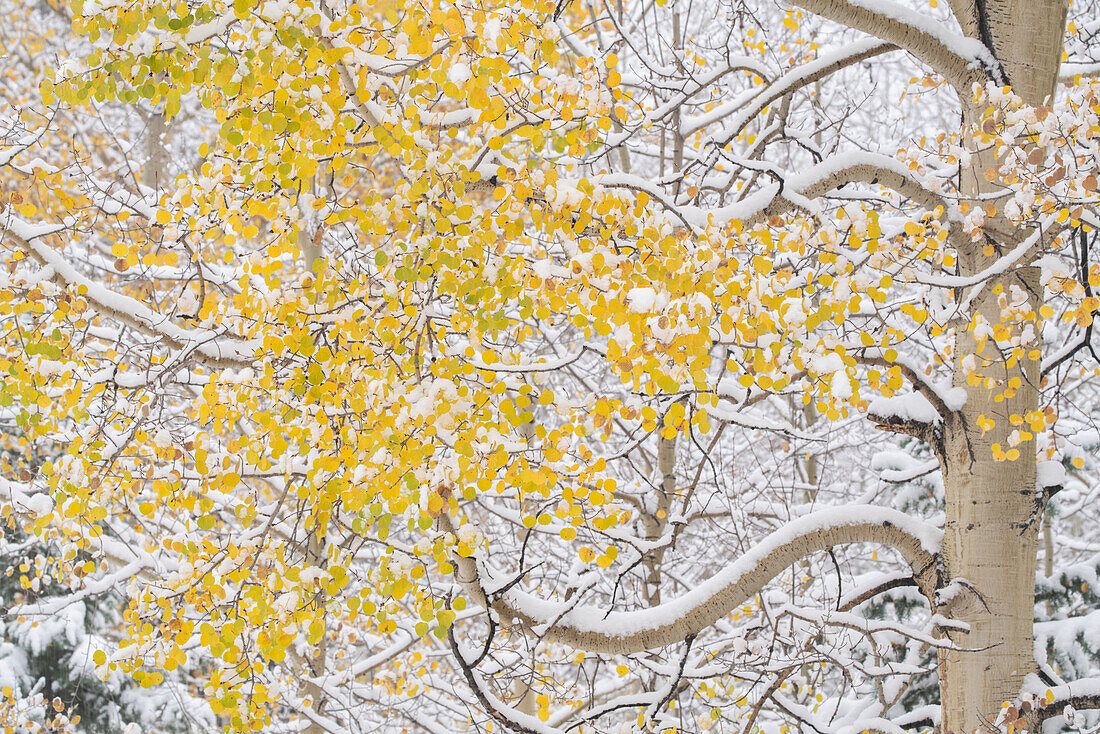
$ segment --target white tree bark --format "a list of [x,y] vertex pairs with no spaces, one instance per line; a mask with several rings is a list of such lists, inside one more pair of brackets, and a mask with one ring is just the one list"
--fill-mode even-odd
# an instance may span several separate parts
[[969,89],[973,83],[981,83],[997,75],[996,63],[988,49],[926,17],[888,0],[795,0],[794,4],[818,15],[897,45],[941,75],[958,89]]
[[[1040,364],[1037,337],[1025,347],[1025,357],[1013,365],[989,343],[981,353],[971,333],[961,333],[955,340],[955,383],[968,392],[965,407],[946,421],[940,455],[945,487],[946,519],[943,551],[944,585],[958,580],[940,600],[939,613],[969,624],[969,633],[951,635],[966,651],[940,650],[940,679],[943,732],[971,731],[996,717],[1004,701],[1015,699],[1026,676],[1036,668],[1033,655],[1034,584],[1043,501],[1036,487],[1036,445],[1027,441],[1017,447],[1021,454],[1016,461],[996,461],[991,446],[996,443],[1008,451],[1013,416],[1023,416],[1039,407]],[[959,1],[952,5],[964,30],[991,49],[1013,89],[1029,104],[1043,104],[1053,93],[1061,57],[1067,8],[1065,0],[986,0],[972,4]],[[1006,292],[1014,286],[1024,291],[1036,312],[1043,299],[1038,271],[1025,265],[988,284],[965,316],[982,315],[991,323],[1001,323],[997,285]],[[984,254],[984,240],[959,252],[959,272],[963,277],[984,271],[992,259]],[[964,194],[977,195],[989,190],[983,172],[992,161],[979,154],[963,177]],[[998,381],[993,389],[968,384],[963,358],[978,354],[981,373]],[[990,230],[987,234],[999,248],[1016,246],[1028,233],[1000,234]],[[958,88],[966,120],[978,120],[982,110],[968,109],[969,89]],[[981,415],[997,424],[987,432],[978,423]],[[1019,380],[1019,388],[998,398],[1012,380]]]
[[141,183],[146,187],[155,191],[164,186],[168,181],[169,156],[168,145],[169,126],[167,117],[163,110],[151,110],[146,113],[146,127],[144,143],[145,153],[145,163],[141,172]]
[[[959,361],[978,350],[970,333],[956,337],[956,382],[967,390],[967,405],[946,422],[941,457],[946,497],[946,523],[942,556],[946,589],[938,608],[939,613],[969,625],[969,632],[950,635],[963,651],[940,650],[941,701],[944,732],[971,731],[1000,711],[1002,702],[1016,698],[1025,677],[1035,669],[1032,646],[1035,575],[1041,508],[1036,490],[1035,446],[1031,442],[1019,445],[1020,457],[1014,461],[995,461],[991,446],[997,442],[1008,451],[1012,415],[1024,415],[1038,406],[1038,360],[1027,360],[1010,369],[998,355],[982,374],[1006,382],[1020,378],[1024,385],[1011,397],[998,401],[995,397],[1003,388],[987,389],[984,385],[968,386]],[[1014,284],[1039,294],[1038,273],[1030,269],[1008,275],[999,283],[1007,289]],[[1000,320],[996,295],[992,283],[976,308],[990,320]],[[996,427],[986,432],[978,425],[979,416],[996,421]],[[980,356],[993,357],[994,346],[988,343]]]

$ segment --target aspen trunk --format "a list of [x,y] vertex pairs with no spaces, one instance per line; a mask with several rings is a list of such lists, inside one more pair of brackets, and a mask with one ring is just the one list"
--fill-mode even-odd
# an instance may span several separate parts
[[[991,362],[978,368],[983,378],[995,380],[993,385],[967,385],[962,366],[957,366],[957,382],[968,391],[965,408],[946,422],[941,456],[946,496],[946,516],[942,574],[943,589],[936,611],[969,626],[969,631],[951,633],[952,639],[966,651],[940,652],[940,677],[944,732],[970,732],[1000,711],[1002,702],[1016,698],[1025,675],[1033,671],[1033,611],[1040,508],[1036,493],[1036,461],[1034,440],[1016,445],[1019,457],[1014,460],[997,460],[993,445],[1008,453],[1011,449],[1009,435],[1018,428],[1012,416],[1024,416],[1038,408],[1038,361],[1025,359],[1010,368],[991,342],[981,352],[970,333],[956,337],[956,364],[970,354]],[[1027,268],[1004,277],[1002,294],[990,283],[978,310],[992,323],[999,321],[998,296],[1017,288],[1026,289],[1035,305],[1039,288],[1037,271]],[[985,431],[984,421],[995,421],[994,428]]]
[[[327,527],[321,524],[321,517],[328,518],[327,512],[317,515],[318,523],[311,529],[305,543],[305,565],[327,569],[328,559]],[[316,232],[298,231],[297,238],[304,263],[316,274],[318,261],[324,255]],[[305,674],[315,679],[325,674],[328,635],[327,631],[318,642],[305,661]],[[324,713],[325,699],[324,692],[320,686],[310,681],[303,684],[300,688],[300,694],[311,699],[313,711],[319,716]],[[302,730],[302,734],[325,734],[326,728],[318,722],[311,722]],[[324,608],[325,600],[323,592],[319,590],[314,603],[314,608],[321,612],[321,619],[325,620]]]
[[[1025,676],[1034,671],[1033,638],[1035,576],[1042,508],[1036,489],[1036,447],[1033,439],[1011,446],[1010,435],[1029,426],[1012,424],[1039,408],[1040,324],[1036,323],[1018,362],[990,341],[981,347],[969,331],[956,336],[954,359],[955,384],[967,391],[965,408],[945,420],[940,455],[945,484],[946,518],[941,571],[944,588],[937,600],[936,612],[969,625],[969,631],[949,634],[964,651],[940,652],[942,732],[971,732],[996,717],[1004,701],[1016,698]],[[987,0],[983,4],[952,0],[952,6],[965,32],[990,47],[1012,89],[1030,104],[1043,104],[1053,94],[1062,51],[1067,7],[1065,0]],[[982,315],[992,326],[1001,323],[1001,299],[1025,296],[1036,313],[1043,299],[1037,269],[1022,267],[988,283],[966,316]],[[996,256],[982,252],[989,243],[999,249],[1016,244],[1025,233],[999,231],[991,225],[986,242],[975,243],[971,252],[959,252],[959,273],[965,275],[981,272]],[[983,173],[991,161],[975,155],[973,168],[963,174],[963,194],[977,195],[990,190]],[[976,358],[982,381],[969,385],[964,360]],[[959,90],[966,120],[978,120],[982,111],[968,108],[968,90]],[[1013,460],[998,460],[995,444],[1005,453],[1016,447],[1020,455]]]
[[[667,439],[662,437],[658,439],[658,469],[661,481],[656,508],[650,513],[647,508],[642,517],[647,540],[655,541],[662,536],[666,528],[676,487],[675,471],[677,443],[676,438]],[[651,607],[661,603],[662,565],[666,548],[662,547],[646,555],[643,562],[646,570],[646,597]]]
[[[322,528],[315,527],[306,542],[306,560],[309,565],[323,568],[327,566],[326,539],[320,535]],[[305,661],[305,674],[312,678],[318,678],[325,674],[325,669],[327,650],[327,633],[316,645]],[[313,711],[318,715],[324,714],[325,695],[320,686],[310,680],[301,685],[300,694],[311,699]],[[323,734],[326,730],[324,726],[316,722],[311,722],[301,731],[305,734]],[[315,603],[315,609],[323,609],[325,601],[322,592],[318,591]]]
[[144,144],[145,150],[145,164],[141,172],[141,183],[152,190],[156,190],[165,186],[168,181],[169,154],[168,150],[169,124],[166,114],[161,110],[152,110],[147,113]]

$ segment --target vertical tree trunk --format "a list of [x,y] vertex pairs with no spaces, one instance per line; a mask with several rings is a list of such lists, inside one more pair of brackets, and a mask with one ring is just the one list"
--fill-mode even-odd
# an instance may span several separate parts
[[[1022,426],[1013,425],[1013,416],[1024,416],[1038,407],[1038,361],[1025,358],[1010,368],[993,343],[986,343],[981,351],[970,333],[956,337],[956,382],[967,390],[965,408],[946,422],[942,455],[946,502],[946,518],[943,554],[945,587],[938,612],[970,626],[967,633],[952,633],[951,638],[965,651],[941,652],[940,674],[944,732],[969,732],[1000,711],[1001,702],[1015,698],[1024,678],[1034,667],[1032,646],[1034,593],[1040,511],[1036,493],[1035,441],[1020,442],[1016,460],[997,460],[993,447],[997,443],[1004,452],[1011,450],[1010,433]],[[1037,271],[1026,269],[1010,274],[998,283],[1006,294],[1014,287],[1026,289],[1037,308],[1039,287]],[[978,355],[980,376],[995,380],[994,386],[966,384],[965,370],[958,363],[968,355]],[[978,309],[992,324],[1001,320],[995,284],[990,283]],[[996,425],[987,431],[982,424],[991,419]]]
[[167,117],[163,110],[150,110],[146,116],[146,128],[144,141],[145,163],[141,172],[141,183],[150,189],[155,190],[165,186],[168,181],[168,175],[169,153],[167,148],[168,144],[169,126]]
[[[969,626],[969,631],[950,634],[963,651],[940,652],[942,732],[970,732],[998,714],[1002,702],[1016,697],[1025,676],[1035,669],[1033,654],[1034,591],[1039,529],[1043,509],[1036,491],[1036,450],[1034,440],[1018,444],[1019,458],[997,461],[993,445],[1008,453],[1012,431],[1029,427],[1012,423],[1038,408],[1040,326],[1037,322],[1022,359],[1013,360],[990,340],[982,348],[969,332],[956,336],[954,360],[955,384],[967,391],[965,407],[945,421],[941,454],[946,500],[946,518],[943,557],[944,589],[936,610]],[[1043,104],[1053,94],[1062,52],[1067,6],[1065,0],[953,0],[952,5],[966,33],[991,47],[1009,84],[1028,104]],[[1000,299],[1023,292],[1036,313],[1043,297],[1036,268],[1021,268],[987,284],[967,316],[981,315],[991,324],[1001,323]],[[964,275],[980,272],[998,255],[988,256],[982,250],[990,243],[999,251],[1018,242],[1023,233],[995,232],[991,226],[987,241],[975,243],[971,251],[959,253],[959,272]],[[963,194],[975,196],[990,190],[983,173],[992,161],[975,155],[973,169],[963,172]],[[963,360],[976,355],[979,374],[995,383],[969,385]],[[967,90],[960,90],[966,121],[978,120],[982,110],[967,109]]]
[[[318,517],[318,524],[310,530],[305,547],[305,565],[326,569],[328,565],[328,545],[327,528],[321,524],[321,517],[328,518],[327,513],[321,513]],[[296,237],[304,264],[315,274],[319,274],[318,263],[323,255],[318,231],[298,230]],[[304,675],[316,679],[324,675],[327,655],[327,629],[305,661]],[[311,699],[313,711],[318,715],[323,714],[326,702],[324,692],[320,686],[308,680],[301,687],[301,694]],[[318,722],[311,722],[301,730],[303,734],[324,734],[326,728]],[[321,619],[325,620],[324,608],[325,600],[323,592],[318,591],[313,607],[321,613]]]
[[[672,503],[676,490],[675,470],[677,453],[677,440],[675,436],[667,439],[663,437],[658,438],[658,469],[660,476],[660,482],[656,506],[651,510],[648,506],[641,514],[646,540],[656,541],[664,534],[668,521]],[[646,581],[645,596],[650,607],[661,604],[662,566],[666,547],[662,547],[646,554],[643,560]]]
[[[306,560],[308,565],[323,568],[327,567],[326,538],[321,537],[321,527],[314,527],[306,542]],[[327,631],[305,660],[304,675],[315,679],[324,675],[327,651]],[[313,711],[318,715],[324,714],[325,695],[321,687],[312,681],[307,681],[301,687],[301,694],[311,699]],[[326,730],[324,726],[316,722],[311,722],[302,730],[303,734],[323,734]],[[325,602],[322,592],[318,592],[315,602],[315,609],[323,609]]]

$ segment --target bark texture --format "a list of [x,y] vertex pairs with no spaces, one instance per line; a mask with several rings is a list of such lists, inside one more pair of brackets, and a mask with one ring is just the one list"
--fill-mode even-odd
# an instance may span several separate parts
[[[326,700],[323,689],[315,681],[325,675],[328,634],[322,636],[304,661],[304,673],[307,677],[300,687],[300,694],[311,701],[312,713],[318,718],[324,715],[324,707]],[[319,535],[320,528],[315,528],[306,541],[306,558],[309,565],[323,568],[327,566],[326,543],[324,538]],[[326,728],[319,720],[313,719],[301,731],[305,734],[325,734]],[[311,604],[315,609],[323,609],[324,603],[323,593],[319,591]]]
[[1067,0],[981,0],[975,3],[979,13],[978,38],[988,45],[992,44],[991,50],[999,62],[1013,90],[1030,104],[1042,104],[1054,93],[1058,70],[1061,62],[1068,5]]
[[[676,461],[677,442],[674,436],[672,439],[660,438],[658,442],[658,468],[660,480],[656,507],[642,512],[642,521],[648,541],[657,541],[665,532],[673,498],[676,492],[676,478],[674,473]],[[667,546],[662,546],[648,553],[643,560],[646,570],[646,597],[649,604],[655,606],[661,603],[662,565]]]
[[[1038,407],[1038,361],[1026,359],[1011,367],[989,341],[981,350],[969,332],[956,338],[956,360],[976,354],[982,378],[995,380],[993,385],[968,385],[961,365],[957,369],[957,382],[967,390],[966,407],[946,422],[941,456],[946,498],[946,522],[942,555],[944,588],[937,599],[939,613],[970,626],[968,631],[949,635],[964,651],[940,650],[941,700],[944,732],[971,731],[1000,711],[1002,702],[1016,698],[1025,675],[1033,671],[1033,613],[1037,546],[1041,509],[1036,491],[1035,443],[1025,442],[1016,447],[1021,456],[1013,461],[997,461],[992,446],[998,443],[1004,452],[1010,450],[1009,435],[1016,429],[1011,416],[1023,416]],[[996,284],[988,284],[978,309],[992,324],[1000,320],[999,297],[1019,288],[1027,292],[1035,304],[1039,290],[1037,271],[1026,269],[1010,274]],[[984,431],[980,420],[994,420],[997,426]]]
[[155,191],[167,184],[169,177],[169,165],[170,155],[168,149],[169,123],[166,114],[161,110],[152,110],[147,113],[146,120],[146,129],[144,142],[145,152],[145,164],[141,171],[142,184],[146,187]]
[[[1019,459],[999,461],[993,446],[1009,452],[1016,421],[1039,408],[1039,339],[1035,328],[1018,362],[991,341],[982,344],[969,332],[958,334],[955,346],[955,384],[967,391],[966,405],[945,420],[940,455],[945,484],[946,520],[942,555],[943,589],[935,599],[938,613],[967,624],[968,632],[954,631],[950,636],[967,651],[940,650],[940,677],[943,732],[971,732],[996,716],[1004,701],[1016,698],[1025,676],[1034,670],[1033,633],[1036,560],[1043,505],[1036,488],[1036,448],[1033,440],[1018,444]],[[1053,96],[1061,57],[1067,9],[1066,0],[953,0],[951,5],[965,34],[982,42],[993,53],[1006,80],[1027,104],[1043,104]],[[979,315],[992,325],[1002,323],[1001,309],[1005,301],[1024,296],[1036,312],[1043,298],[1037,269],[1022,267],[986,284],[965,315],[972,321]],[[959,251],[959,272],[965,276],[981,272],[1007,247],[1014,246],[1028,234],[989,226],[984,239]],[[983,172],[993,161],[979,154],[962,178],[964,195],[975,196],[991,192]],[[958,88],[967,122],[979,119],[982,110],[968,108],[969,90]],[[976,358],[980,380],[969,379],[963,360]]]
[[793,4],[815,14],[889,42],[906,51],[936,72],[957,88],[969,89],[972,83],[986,81],[994,70],[974,63],[973,59],[960,54],[960,44],[951,43],[951,30],[945,27],[941,32],[931,32],[930,28],[920,28],[898,17],[886,2],[878,3],[863,0],[794,0]]

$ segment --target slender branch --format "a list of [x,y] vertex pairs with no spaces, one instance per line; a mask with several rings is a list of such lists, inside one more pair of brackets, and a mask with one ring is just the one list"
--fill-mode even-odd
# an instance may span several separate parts
[[943,418],[947,418],[953,412],[936,388],[917,371],[914,367],[899,360],[888,360],[883,356],[875,354],[857,354],[853,355],[857,362],[865,365],[889,368],[897,367],[901,373]]
[[843,599],[839,606],[838,611],[849,612],[865,602],[887,591],[899,588],[918,587],[918,582],[913,576],[894,576],[849,598]]
[[[772,171],[778,181],[735,203],[717,208],[678,206],[666,197],[662,188],[640,177],[622,173],[612,173],[597,179],[600,185],[609,188],[623,188],[646,193],[680,219],[688,229],[705,227],[710,220],[719,223],[740,219],[747,228],[793,209],[812,211],[815,207],[813,200],[852,183],[880,184],[930,210],[942,205],[946,210],[950,203],[909,174],[899,160],[880,154],[865,152],[832,156],[798,174]],[[961,229],[953,223],[953,237],[961,236]]]
[[506,730],[516,732],[516,734],[562,734],[561,730],[544,723],[535,717],[511,707],[499,700],[487,690],[479,676],[463,653],[454,635],[453,626],[448,629],[448,639],[453,657],[464,675],[471,690],[483,709]]
[[736,112],[736,116],[726,122],[720,137],[723,142],[731,141],[766,108],[778,100],[815,83],[843,69],[897,49],[893,44],[867,39],[849,45],[841,51],[823,55],[814,61],[797,67],[777,77],[748,100],[739,99],[720,106],[710,111],[686,120],[684,135],[690,135]]
[[[787,183],[798,198],[785,197],[779,192],[766,209],[745,220],[746,227],[803,205],[797,199],[814,200],[855,182],[882,186],[929,211],[942,207],[946,210],[951,209],[951,202],[925,186],[911,175],[902,163],[894,158],[876,153],[864,152],[857,154],[848,154],[827,159],[809,169],[806,173]],[[964,239],[960,222],[950,221],[949,230],[951,241],[957,243]]]

